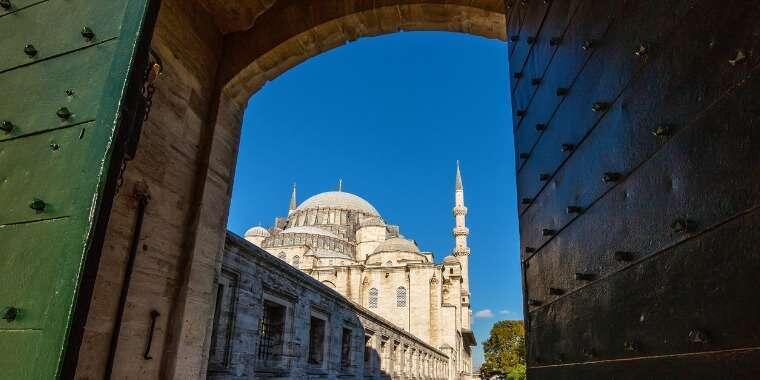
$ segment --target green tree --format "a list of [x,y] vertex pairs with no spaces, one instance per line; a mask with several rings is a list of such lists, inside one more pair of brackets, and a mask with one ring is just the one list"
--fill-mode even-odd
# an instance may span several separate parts
[[525,333],[523,321],[513,320],[507,320],[495,323],[492,328],[489,337],[484,343],[484,351],[485,361],[481,367],[481,375],[485,378],[497,375],[505,376],[509,380],[520,380],[525,379]]

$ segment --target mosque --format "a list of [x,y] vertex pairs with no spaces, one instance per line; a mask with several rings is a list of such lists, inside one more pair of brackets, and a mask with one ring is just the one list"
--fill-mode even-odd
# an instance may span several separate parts
[[471,347],[477,344],[471,328],[472,313],[470,303],[468,264],[470,252],[467,242],[469,232],[465,222],[467,211],[460,169],[458,162],[456,169],[453,215],[456,223],[452,231],[455,243],[451,254],[437,263],[432,252],[421,250],[413,239],[404,236],[399,226],[386,223],[376,208],[363,198],[343,190],[325,192],[312,196],[298,205],[295,184],[292,192],[287,217],[278,217],[269,229],[258,226],[247,230],[245,239],[337,291],[346,298],[381,316],[430,345],[448,354],[453,367],[464,374],[472,371]]

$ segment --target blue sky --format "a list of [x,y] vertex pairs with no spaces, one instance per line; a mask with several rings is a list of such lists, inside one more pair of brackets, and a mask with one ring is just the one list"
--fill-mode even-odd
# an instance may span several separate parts
[[461,160],[470,233],[470,268],[474,330],[479,343],[474,364],[482,362],[482,344],[495,320],[522,319],[522,311],[513,145],[505,43],[462,34],[435,32],[406,32],[362,39],[313,58],[280,75],[252,97],[245,114],[228,228],[241,235],[255,224],[271,225],[275,217],[286,215],[292,182],[298,182],[299,203],[315,193],[334,190],[339,178],[343,178],[344,190],[361,196],[374,205],[388,223],[399,224],[403,235],[417,241],[422,250],[433,251],[438,262],[452,251],[453,208],[455,160]]

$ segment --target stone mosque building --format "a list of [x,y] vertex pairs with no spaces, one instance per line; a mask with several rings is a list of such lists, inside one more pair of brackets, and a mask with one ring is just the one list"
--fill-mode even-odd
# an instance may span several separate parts
[[414,240],[403,235],[399,226],[386,223],[379,211],[363,198],[342,190],[341,184],[337,190],[317,194],[298,204],[295,185],[292,192],[287,217],[276,218],[272,228],[254,227],[246,232],[245,239],[338,292],[346,298],[376,314],[448,356],[454,373],[472,373],[471,349],[476,343],[471,327],[471,317],[468,265],[470,250],[466,241],[469,233],[465,223],[467,212],[460,169],[457,162],[453,214],[455,221],[453,233],[455,243],[451,253],[440,262],[436,262],[433,253],[420,249]]

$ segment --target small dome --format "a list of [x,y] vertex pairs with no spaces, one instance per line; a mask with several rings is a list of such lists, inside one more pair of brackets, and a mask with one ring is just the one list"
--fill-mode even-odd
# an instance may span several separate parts
[[450,255],[443,259],[444,266],[445,265],[460,265],[460,263],[458,259],[454,256]]
[[359,224],[361,229],[361,227],[376,226],[383,227],[385,226],[385,222],[379,217],[369,217],[361,220]]
[[318,227],[310,226],[300,226],[296,227],[292,227],[288,228],[281,232],[283,234],[306,234],[323,236],[332,238],[337,239],[344,240],[337,236],[332,232]]
[[260,226],[256,226],[246,231],[245,236],[246,237],[262,237],[266,238],[270,236],[270,233],[264,228]]
[[347,192],[337,191],[331,191],[318,194],[311,197],[298,206],[297,210],[303,210],[321,208],[330,208],[356,211],[376,216],[380,216],[378,212],[369,202],[358,196]]
[[384,241],[375,249],[373,253],[388,252],[403,252],[420,253],[420,251],[416,244],[412,241],[405,239],[396,237]]

